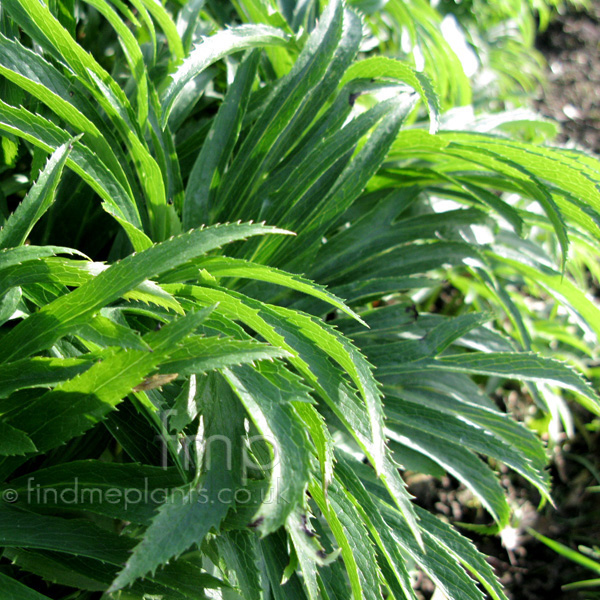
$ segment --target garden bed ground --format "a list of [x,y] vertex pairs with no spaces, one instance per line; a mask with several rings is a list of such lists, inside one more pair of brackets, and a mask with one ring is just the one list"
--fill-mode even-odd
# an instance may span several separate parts
[[[553,483],[552,492],[555,508],[548,504],[538,511],[536,507],[540,499],[536,491],[519,477],[505,469],[501,478],[514,513],[514,536],[507,536],[504,541],[513,545],[509,548],[497,537],[480,535],[463,530],[464,534],[471,538],[481,552],[485,554],[505,588],[509,600],[588,600],[599,597],[586,592],[566,591],[561,588],[567,583],[592,578],[594,574],[557,554],[526,533],[529,526],[540,533],[574,548],[580,544],[591,546],[600,542],[600,495],[589,492],[587,488],[600,483],[589,468],[600,470],[600,430],[590,431],[590,416],[581,409],[574,408],[577,415],[578,430],[575,436],[560,447],[550,471]],[[450,476],[440,480],[421,475],[408,476],[407,481],[417,503],[452,523],[490,524],[489,517],[481,508],[471,493]],[[416,584],[421,598],[430,599],[435,587],[424,577]],[[513,398],[522,406],[515,408],[527,408],[523,395],[512,393]]]
[[[560,556],[527,534],[526,529],[530,527],[573,548],[580,544],[591,546],[600,544],[600,495],[588,492],[587,487],[600,484],[590,469],[596,469],[596,477],[600,476],[600,431],[594,431],[592,415],[573,405],[578,425],[576,435],[558,450],[551,470],[555,507],[548,505],[537,511],[538,494],[517,476],[507,471],[502,478],[516,516],[514,547],[508,550],[498,537],[482,536],[466,532],[489,560],[503,584],[510,600],[586,600],[600,597],[600,593],[565,591],[562,586],[570,582],[592,578],[594,574]],[[542,114],[559,122],[562,131],[558,139],[560,143],[588,148],[600,155],[600,0],[594,0],[588,12],[566,11],[538,38],[537,45],[549,64],[548,83],[536,99],[536,107]],[[443,515],[451,522],[486,524],[487,515],[477,506],[469,492],[449,476],[440,481],[428,476],[407,477],[411,491],[417,496],[417,502],[438,515]],[[525,395],[513,392],[507,398],[507,409],[514,413],[524,415],[529,411]],[[423,578],[417,585],[421,598],[430,598],[435,587]]]
[[548,84],[537,100],[538,109],[544,114],[560,122],[562,130],[560,141],[579,144],[600,154],[600,1],[594,0],[587,12],[568,11],[549,26],[548,30],[538,37],[537,47],[545,56],[549,66]]
[[[551,471],[553,482],[553,498],[557,507],[546,506],[539,512],[535,512],[536,493],[513,476],[506,476],[503,481],[522,521],[515,523],[523,537],[518,538],[517,547],[512,551],[505,549],[497,538],[473,537],[479,548],[489,556],[511,600],[529,600],[554,599],[567,600],[599,598],[600,592],[562,590],[561,586],[570,582],[592,578],[594,574],[561,557],[525,533],[526,526],[533,527],[539,532],[573,548],[580,544],[591,546],[600,544],[600,495],[587,492],[588,486],[600,484],[589,469],[600,470],[600,432],[593,431],[591,414],[574,407],[578,424],[576,436],[565,444],[557,454]],[[558,121],[561,127],[560,142],[569,145],[581,146],[600,154],[600,0],[594,0],[587,12],[569,10],[550,25],[537,41],[537,46],[548,62],[548,83],[535,102],[541,113]],[[523,397],[515,394],[513,401],[519,403]],[[450,506],[453,493],[451,488],[448,492]],[[518,412],[523,407],[511,407]]]

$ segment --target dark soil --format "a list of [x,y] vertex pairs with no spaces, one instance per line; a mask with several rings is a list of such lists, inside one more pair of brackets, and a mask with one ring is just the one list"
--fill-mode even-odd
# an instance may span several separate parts
[[549,66],[548,84],[536,103],[539,110],[560,123],[562,131],[559,141],[583,146],[600,154],[600,0],[593,0],[588,12],[580,12],[570,9],[551,24],[547,30],[537,39],[537,47],[545,56]]
[[[595,596],[592,591],[566,591],[561,588],[566,584],[596,577],[595,573],[572,562],[556,553],[527,533],[528,527],[575,550],[580,544],[590,547],[600,544],[600,493],[589,492],[587,488],[600,484],[589,469],[600,469],[600,427],[595,431],[590,427],[591,417],[578,407],[573,408],[579,419],[588,420],[587,426],[581,422],[577,434],[558,450],[551,471],[553,500],[556,506],[547,505],[538,510],[539,494],[523,479],[502,467],[500,479],[506,490],[513,513],[514,535],[503,540],[497,536],[483,536],[462,529],[463,534],[471,538],[481,552],[485,554],[502,584],[509,600],[589,600],[600,597],[600,588]],[[410,490],[420,505],[451,523],[468,523],[482,525],[491,525],[489,517],[467,489],[450,476],[440,480],[429,476],[406,473],[406,479]],[[417,584],[417,594],[424,599],[430,599],[434,590],[433,584],[422,575]],[[517,401],[523,409],[524,396],[513,394],[512,402]]]
[[[498,537],[486,537],[469,534],[480,550],[486,554],[500,579],[510,600],[588,600],[600,597],[600,587],[579,591],[567,591],[561,588],[567,583],[595,578],[597,574],[567,560],[527,534],[528,527],[575,550],[579,545],[600,547],[600,493],[589,492],[587,487],[600,485],[600,421],[579,407],[572,406],[577,425],[577,434],[557,449],[551,472],[553,482],[552,495],[556,508],[548,505],[536,511],[539,496],[530,486],[512,473],[503,472],[502,483],[506,489],[515,514],[516,542],[513,548],[507,548]],[[536,44],[548,63],[548,84],[536,100],[536,107],[543,114],[559,122],[561,132],[557,141],[562,144],[581,147],[600,154],[600,0],[593,0],[587,13],[568,9],[539,36]],[[436,483],[437,492],[430,508],[447,516],[449,520],[477,523],[481,522],[482,514],[465,508],[465,489],[448,479]],[[513,392],[506,400],[508,409],[514,414],[526,413],[525,398]]]
[[[509,600],[583,600],[600,599],[600,587],[579,591],[566,591],[561,587],[571,582],[595,578],[597,574],[574,563],[556,553],[527,533],[530,528],[571,548],[600,546],[600,493],[591,493],[587,487],[600,485],[600,422],[578,406],[572,406],[578,426],[576,435],[557,448],[551,469],[553,506],[547,505],[538,510],[539,495],[527,482],[507,470],[501,470],[501,483],[506,489],[514,515],[514,537],[503,541],[497,536],[483,536],[462,530],[487,557],[504,587]],[[538,39],[536,44],[548,63],[548,83],[535,101],[538,112],[559,122],[561,132],[556,142],[584,148],[600,155],[600,0],[592,0],[589,12],[579,12],[571,8],[557,18]],[[405,474],[409,488],[419,504],[451,523],[491,524],[488,517],[467,489],[449,476],[439,480],[429,476]],[[524,417],[528,411],[526,395],[514,392],[503,395],[507,410],[519,417]],[[431,599],[435,586],[422,575],[417,583],[417,594],[424,599]]]
[[[579,591],[567,591],[561,586],[573,582],[595,578],[597,574],[574,563],[556,553],[527,533],[530,528],[571,548],[600,546],[600,493],[589,492],[588,487],[600,485],[600,421],[578,406],[572,405],[578,431],[557,447],[551,468],[553,505],[538,506],[540,498],[536,490],[517,475],[502,467],[501,482],[506,490],[513,513],[514,536],[503,540],[497,536],[485,536],[462,530],[486,556],[505,588],[509,600],[583,600],[600,599],[600,587]],[[536,44],[548,63],[548,84],[534,101],[538,112],[559,122],[561,133],[556,141],[562,144],[584,148],[600,155],[600,0],[593,0],[588,12],[579,12],[571,8],[558,17],[538,39]],[[410,490],[420,505],[450,522],[491,525],[489,518],[468,490],[451,477],[440,479],[407,472],[406,479]],[[526,394],[513,392],[502,394],[508,411],[520,418],[527,414],[529,407]],[[428,600],[433,596],[434,585],[421,574],[416,587],[419,597]]]

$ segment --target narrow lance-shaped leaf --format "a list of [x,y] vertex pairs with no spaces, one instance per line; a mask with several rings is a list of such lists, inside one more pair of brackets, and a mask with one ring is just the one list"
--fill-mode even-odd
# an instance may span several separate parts
[[349,493],[339,482],[334,480],[329,489],[327,501],[321,488],[316,481],[312,483],[309,489],[311,495],[324,515],[341,550],[341,554],[350,580],[354,600],[381,600],[381,594],[378,582],[380,576],[373,544],[364,523],[353,502]]
[[230,86],[223,102],[191,171],[186,188],[182,219],[184,230],[204,224],[210,224],[212,204],[216,186],[218,186],[238,136],[258,65],[259,52],[255,50],[246,58],[237,71],[236,78]]
[[152,15],[159,25],[164,33],[170,48],[172,54],[176,59],[180,59],[184,57],[184,52],[182,42],[176,27],[171,18],[163,6],[159,3],[152,0],[140,0],[140,2],[147,11]]
[[162,281],[167,282],[180,281],[197,276],[198,269],[204,269],[214,277],[230,277],[257,280],[283,286],[318,298],[337,308],[355,319],[364,325],[359,315],[346,306],[344,301],[340,299],[323,287],[298,275],[287,273],[278,269],[240,259],[225,257],[202,259],[165,275]]
[[391,529],[381,516],[380,511],[374,500],[361,483],[357,475],[353,472],[351,463],[342,453],[336,452],[336,458],[338,462],[336,470],[340,482],[348,491],[348,496],[355,505],[365,522],[387,562],[394,578],[397,582],[406,598],[416,598],[411,586],[405,558],[400,551],[396,543]]
[[173,346],[199,326],[210,312],[209,308],[177,318],[157,332],[149,332],[143,339],[151,347],[150,351],[129,350],[110,348],[102,354],[99,361],[82,373],[29,402],[22,402],[8,414],[7,422],[12,426],[26,431],[40,451],[49,450],[88,430],[108,414],[168,356]]
[[44,549],[92,558],[118,565],[125,558],[132,542],[125,536],[120,536],[95,526],[89,521],[78,519],[65,519],[38,514],[28,511],[20,510],[5,503],[0,503],[0,545],[4,547]]
[[[150,246],[151,242],[141,229],[140,213],[132,198],[110,170],[81,142],[75,142],[66,164],[72,169],[104,199],[103,208],[116,219],[125,229],[135,249],[139,251]],[[26,140],[48,152],[52,152],[63,144],[68,143],[71,138],[70,134],[50,121],[23,108],[17,109],[0,101],[0,128]]]
[[[253,523],[263,536],[273,532],[284,524],[287,517],[302,500],[309,476],[309,450],[306,436],[301,423],[290,402],[279,397],[281,393],[276,384],[247,365],[224,370],[224,375],[234,392],[240,399],[263,438],[270,445],[272,454],[272,463],[269,495],[254,517]],[[299,388],[296,394],[300,401],[307,397],[305,388]]]
[[[46,5],[33,0],[4,0],[3,5],[15,21],[38,43],[46,50],[62,61],[66,61],[88,87],[91,87],[97,100],[107,108],[115,102],[115,109],[122,113],[129,126],[133,126],[133,112],[126,95],[113,79],[100,65],[91,54],[87,53],[71,36],[50,11]],[[100,90],[96,84],[97,80],[102,83],[106,90]]]
[[288,233],[281,230],[257,224],[233,224],[195,230],[164,242],[138,254],[129,256],[122,261],[111,266],[88,283],[48,304],[39,311],[15,327],[4,339],[5,344],[0,351],[0,360],[16,359],[50,346],[73,328],[86,321],[93,313],[153,276],[158,275],[224,244],[254,235],[263,235],[271,233]]
[[[415,537],[419,540],[419,530],[409,498],[397,467],[386,452],[383,431],[383,417],[380,394],[369,364],[352,344],[335,330],[315,321],[307,315],[279,307],[271,306],[233,292],[180,284],[165,284],[164,288],[173,294],[191,297],[202,303],[219,303],[218,311],[233,319],[242,321],[275,346],[283,348],[292,354],[290,361],[311,383],[357,441],[380,475],[394,501],[405,516]],[[350,376],[362,395],[362,400],[344,378],[341,371],[330,362],[329,357],[337,362]]]
[[322,200],[314,206],[297,241],[308,249],[299,253],[292,251],[290,247],[286,248],[278,264],[287,259],[287,269],[303,271],[301,265],[306,264],[307,256],[314,255],[318,247],[317,243],[326,232],[332,222],[347,209],[364,189],[383,161],[407,114],[414,104],[414,97],[398,99],[397,104],[381,121],[371,135],[360,149]]
[[52,154],[36,182],[0,231],[0,248],[8,248],[22,245],[38,220],[39,220],[54,201],[55,192],[64,166],[72,147],[69,143],[61,146]]
[[[64,73],[60,71],[43,57],[13,40],[8,40],[0,35],[0,73],[40,100],[75,130],[85,134],[84,143],[90,147],[107,166],[125,189],[129,192],[129,183],[123,170],[123,166],[119,161],[115,153],[116,143],[113,137],[109,137],[111,133],[103,123],[98,110],[85,96],[85,88]],[[125,157],[117,151],[121,158]]]
[[212,528],[217,529],[234,501],[234,495],[242,480],[243,457],[244,415],[242,408],[220,375],[213,373],[204,382],[204,392],[199,399],[199,409],[203,418],[204,431],[198,432],[202,438],[194,441],[205,444],[205,463],[198,472],[197,483],[177,489],[166,503],[162,505],[143,537],[108,590],[115,591],[124,587],[182,553],[194,544],[200,545]]
[[142,53],[137,41],[134,36],[112,7],[104,0],[84,0],[101,13],[111,24],[119,36],[119,40],[131,72],[135,80],[137,87],[136,97],[137,101],[138,123],[141,130],[144,130],[145,125],[148,113],[148,81]]
[[395,423],[386,428],[386,432],[391,440],[432,459],[472,490],[480,499],[482,503],[502,528],[507,525],[510,514],[510,510],[502,488],[491,469],[470,451],[457,443],[440,436],[432,435],[430,431],[424,431],[420,428],[408,426],[403,423]]
[[[332,79],[326,75],[335,52],[339,45],[343,31],[344,10],[339,0],[329,2],[317,27],[311,34],[293,68],[277,85],[235,157],[219,190],[217,198],[219,211],[217,218],[232,212],[236,214],[252,214],[254,219],[258,215],[254,200],[253,188],[269,170],[287,154],[290,148],[297,144],[299,135],[303,133],[300,124],[309,125],[315,117],[314,113],[327,98],[320,98],[319,90]],[[315,96],[314,104],[307,102]]]
[[166,124],[174,102],[187,83],[212,64],[230,54],[255,47],[260,47],[271,44],[282,45],[287,43],[287,36],[280,30],[265,25],[244,25],[220,31],[206,39],[195,47],[177,68],[171,76],[171,80],[168,86],[161,95],[162,99],[162,124]]
[[411,86],[422,98],[428,108],[430,120],[430,133],[434,134],[439,127],[440,99],[427,75],[414,69],[403,62],[382,56],[376,56],[355,63],[348,69],[340,83],[340,86],[355,78],[388,78],[400,80]]
[[2,588],[5,600],[51,600],[47,597],[21,583],[15,579],[4,574],[0,574],[0,585]]
[[[136,463],[119,464],[95,460],[75,460],[30,472],[23,476],[11,480],[9,486],[19,494],[19,499],[14,505],[34,511],[44,507],[63,511],[67,514],[73,510],[72,495],[65,491],[77,489],[77,510],[83,511],[146,525],[150,523],[158,506],[164,501],[167,491],[180,485],[182,481],[178,469],[143,465]],[[98,501],[112,489],[119,490],[109,502]]]
[[128,98],[112,77],[100,66],[95,59],[76,43],[50,12],[46,6],[34,0],[9,0],[7,4],[12,16],[40,45],[60,59],[67,61],[69,65],[80,77],[82,82],[87,85],[110,118],[129,148],[146,200],[151,232],[155,240],[161,241],[167,237],[169,222],[166,217],[167,204],[164,186],[158,165],[149,152],[144,139],[140,133]]

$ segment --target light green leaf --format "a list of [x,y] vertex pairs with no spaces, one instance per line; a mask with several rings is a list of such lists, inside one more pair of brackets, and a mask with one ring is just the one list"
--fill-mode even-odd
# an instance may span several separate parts
[[130,350],[109,348],[102,353],[99,360],[84,372],[65,382],[59,384],[52,390],[28,402],[22,402],[9,413],[6,421],[13,426],[24,430],[31,438],[40,451],[49,450],[88,430],[104,418],[169,355],[173,345],[195,330],[210,312],[209,308],[177,318],[157,331],[148,332],[143,339],[150,347],[150,351]]
[[0,231],[0,248],[6,248],[19,246],[23,244],[36,223],[43,215],[53,202],[55,193],[62,171],[72,147],[71,143],[60,146],[52,155],[36,182]]
[[[85,2],[91,5],[103,15],[116,31],[118,35],[120,44],[130,69],[132,75],[135,80],[137,87],[137,100],[138,122],[141,130],[144,129],[148,113],[148,103],[149,103],[147,74],[144,63],[142,52],[135,37],[131,32],[112,7],[104,0],[85,0]],[[151,3],[156,6],[160,6],[155,3]]]
[[[189,285],[165,284],[164,288],[172,294],[191,297],[202,303],[219,303],[217,311],[234,320],[240,320],[252,328],[274,346],[285,349],[292,354],[290,361],[315,388],[354,437],[381,476],[392,497],[410,523],[415,536],[419,535],[418,530],[410,502],[396,465],[389,458],[385,450],[383,431],[383,415],[379,390],[368,363],[350,342],[334,329],[316,321],[307,315],[279,307],[270,306],[237,293]],[[328,356],[347,371],[362,396],[362,401],[344,378],[341,371],[330,362]]]
[[[84,134],[84,143],[94,151],[100,160],[105,163],[127,192],[131,193],[122,165],[115,154],[116,143],[109,130],[103,124],[99,113],[85,95],[85,89],[76,82],[69,78],[41,56],[13,40],[9,40],[0,35],[0,73],[40,100],[75,130]],[[121,159],[125,157],[117,151]]]
[[176,27],[169,15],[161,4],[152,0],[140,0],[141,3],[157,22],[165,35],[172,54],[176,59],[182,59],[185,55],[183,48],[182,42]]
[[355,63],[348,69],[340,83],[340,87],[353,79],[361,78],[369,79],[374,78],[391,78],[408,84],[419,94],[427,106],[430,119],[430,133],[434,135],[439,127],[439,121],[440,105],[438,96],[428,76],[418,71],[401,61],[382,56],[375,56]]
[[[395,581],[400,587],[403,596],[409,599],[414,599],[415,595],[412,588],[405,558],[400,551],[390,528],[381,515],[375,501],[363,486],[358,477],[353,471],[350,460],[338,451],[335,456],[338,462],[336,469],[340,484],[346,488],[349,497],[366,524],[380,551],[387,563]],[[387,581],[391,586],[394,583]]]
[[6,398],[16,390],[37,387],[49,387],[71,378],[85,371],[93,364],[89,358],[55,358],[35,357],[2,364],[0,368],[0,398]]
[[22,293],[21,288],[17,287],[4,292],[0,297],[0,326],[12,318],[22,298]]
[[[73,170],[104,199],[103,208],[124,226],[135,250],[142,250],[150,246],[151,242],[141,229],[141,222],[138,209],[132,198],[112,172],[82,142],[75,142],[67,161],[67,166]],[[71,135],[50,121],[23,108],[16,109],[0,101],[0,128],[26,140],[48,152],[53,152],[63,144],[70,143]]]
[[[230,54],[251,48],[274,44],[275,45],[283,45],[287,43],[287,36],[280,30],[265,25],[243,25],[218,32],[197,45],[170,76],[170,83],[161,95],[162,111],[163,109],[162,120],[163,126],[167,123],[171,110],[176,99],[187,83],[212,64]],[[145,0],[150,4],[152,0]]]
[[278,269],[240,259],[225,257],[214,258],[202,259],[165,275],[161,280],[165,282],[176,282],[196,278],[199,269],[204,269],[213,277],[230,277],[257,280],[283,286],[315,297],[335,307],[362,323],[360,316],[345,305],[344,301],[338,298],[323,287],[298,275],[287,273]]
[[354,600],[381,600],[381,595],[378,583],[380,576],[375,555],[375,549],[360,514],[352,501],[349,493],[338,481],[334,480],[329,488],[327,500],[323,494],[322,488],[315,482],[311,483],[309,490],[314,500],[325,517],[340,548],[352,590]]
[[160,368],[160,372],[169,373],[177,373],[181,376],[185,375],[206,373],[212,370],[227,368],[262,360],[272,360],[278,358],[286,358],[291,355],[285,350],[252,340],[239,340],[220,337],[209,337],[191,336],[171,352],[169,357]]
[[[138,254],[132,255],[104,270],[88,283],[48,304],[39,311],[15,327],[4,339],[4,345],[0,352],[0,360],[14,360],[51,346],[58,339],[87,320],[98,310],[152,277],[167,271],[226,243],[255,235],[287,232],[257,224],[231,224],[192,231],[152,247]],[[14,347],[13,340],[18,341]]]

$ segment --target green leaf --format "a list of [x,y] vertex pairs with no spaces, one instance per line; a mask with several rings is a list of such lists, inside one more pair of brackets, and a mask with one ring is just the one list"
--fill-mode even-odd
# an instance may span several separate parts
[[225,450],[220,446],[217,452],[208,450],[203,476],[196,483],[178,489],[161,508],[123,568],[110,587],[109,591],[115,591],[124,587],[182,553],[193,544],[200,544],[213,527],[217,529],[234,501],[234,492],[241,483],[242,473],[242,439],[244,435],[243,412],[232,392],[218,374],[209,375],[199,407],[205,423],[204,438],[209,445],[218,442],[227,444]]
[[[472,353],[457,355],[446,355],[434,360],[423,360],[401,366],[399,370],[408,372],[416,370],[431,369],[461,373],[477,373],[485,375],[492,375],[528,381],[549,382],[565,389],[575,392],[588,409],[595,413],[600,415],[600,401],[595,391],[576,371],[562,362],[530,353]],[[385,368],[385,373],[396,371],[398,367]]]
[[351,586],[354,600],[381,600],[381,595],[378,581],[380,577],[373,544],[364,524],[360,514],[352,501],[350,494],[338,481],[334,480],[329,488],[327,499],[323,494],[322,488],[313,481],[308,490],[326,519],[336,540],[339,545]]
[[120,536],[102,529],[85,520],[77,519],[65,519],[26,512],[10,506],[5,503],[0,503],[0,543],[1,547],[43,549],[96,559],[117,565],[126,559],[127,551],[132,545],[131,540],[125,536]]
[[543,265],[528,264],[524,261],[518,261],[507,257],[495,256],[494,260],[509,265],[517,271],[521,273],[534,285],[538,285],[542,287],[568,310],[585,330],[590,330],[600,340],[600,312],[597,305],[589,299],[587,295],[572,282],[569,277]]
[[[101,196],[104,201],[102,207],[124,227],[135,249],[142,250],[150,246],[151,242],[141,229],[141,222],[138,210],[132,198],[112,172],[82,142],[75,142],[67,161],[67,166],[73,170]],[[63,144],[70,143],[71,135],[50,121],[32,113],[23,108],[16,109],[0,101],[0,128],[15,134],[48,152],[53,152]]]
[[263,600],[266,587],[268,591],[268,583],[265,579],[265,575],[261,570],[260,565],[261,555],[257,536],[251,532],[242,530],[224,532],[216,541],[220,553],[224,558],[229,574],[235,574],[236,586],[241,592],[244,598],[248,600]]
[[55,511],[60,510],[70,513],[75,507],[77,511],[85,511],[136,523],[149,524],[156,510],[167,499],[170,490],[180,485],[182,481],[176,469],[134,464],[124,464],[108,463],[97,460],[80,460],[39,470],[10,481],[10,487],[18,493],[19,500],[15,505],[30,510],[42,509]]
[[7,456],[24,455],[32,452],[36,452],[37,448],[33,442],[26,433],[3,422],[0,422],[0,455]]
[[[129,184],[123,169],[115,153],[116,144],[109,130],[103,125],[102,120],[96,109],[86,97],[84,88],[64,74],[38,54],[30,50],[13,40],[8,40],[0,35],[0,73],[39,99],[76,131],[83,133],[85,138],[84,143],[90,147],[107,166],[125,189],[130,193]],[[121,158],[124,157],[117,151]]]
[[74,72],[78,74],[84,84],[92,89],[96,100],[102,102],[104,108],[115,105],[115,110],[125,115],[127,121],[132,113],[130,104],[125,94],[110,75],[100,66],[98,62],[75,41],[52,14],[47,6],[33,0],[6,0],[3,4],[13,19],[35,40],[47,51],[53,55],[60,61],[67,62]]
[[22,293],[21,288],[17,287],[7,291],[0,296],[0,325],[2,325],[10,319],[15,313],[22,298]]
[[578,564],[594,571],[600,574],[600,563],[572,549],[567,546],[549,538],[531,529],[528,529],[528,533],[559,554]]
[[[326,567],[337,559],[339,552],[334,552],[328,558],[314,532],[310,528],[309,514],[299,507],[287,517],[286,530],[291,539],[303,576],[304,587],[310,600],[319,600],[318,577],[317,564]],[[293,566],[293,559],[291,559],[289,569]]]
[[182,281],[196,278],[199,269],[204,269],[213,277],[228,277],[250,279],[261,281],[283,286],[315,297],[334,306],[362,323],[360,316],[345,305],[344,301],[338,298],[323,287],[298,275],[287,273],[278,269],[240,259],[224,257],[214,258],[202,259],[191,264],[178,269],[172,273],[164,276],[160,281],[171,282]]
[[7,363],[0,365],[0,398],[6,398],[15,391],[34,387],[49,387],[71,378],[85,371],[93,364],[89,358],[56,358],[34,357]]
[[[168,86],[161,95],[162,113],[162,125],[166,124],[175,101],[187,83],[212,64],[230,54],[251,48],[269,45],[283,45],[288,43],[287,36],[281,31],[272,27],[261,25],[243,25],[218,32],[197,45],[170,76],[170,81]],[[150,0],[145,0],[150,4]]]
[[[48,304],[39,311],[15,327],[4,339],[4,346],[0,353],[0,360],[13,360],[49,347],[64,335],[85,322],[99,309],[133,289],[147,279],[165,272],[226,243],[255,235],[263,235],[271,233],[287,233],[283,231],[256,224],[231,224],[192,231],[152,247],[138,254],[129,256],[105,270],[88,283]],[[17,342],[17,346],[12,346],[13,340]]]
[[49,600],[49,598],[41,594],[8,576],[0,573],[0,586],[2,586],[3,594],[6,600]]
[[[2,263],[0,263],[0,289],[6,290],[16,286],[25,286],[28,291],[33,283],[54,283],[66,286],[79,287],[91,281],[96,276],[108,268],[106,264],[83,261],[74,261],[69,259],[37,257],[45,252],[44,247],[27,246],[27,252],[7,252],[3,255],[7,263],[14,263],[6,268],[2,268]],[[146,280],[127,293],[123,294],[123,298],[130,300],[136,300],[157,305],[181,314],[183,311],[179,303],[152,281]],[[14,265],[16,258],[23,259]],[[55,249],[55,252],[68,250]],[[108,328],[105,323],[104,329]]]
[[240,131],[258,65],[259,51],[252,51],[240,66],[235,79],[229,88],[223,102],[191,170],[186,188],[182,220],[184,229],[210,223],[216,189],[223,177],[225,169]]
[[436,436],[427,431],[401,423],[396,423],[389,426],[386,431],[391,440],[427,456],[461,481],[479,497],[482,503],[501,527],[507,525],[510,514],[510,509],[502,488],[491,470],[476,456],[460,444],[460,438],[454,442],[443,436]]
[[[383,430],[383,415],[379,390],[368,363],[350,342],[335,330],[316,321],[307,315],[279,307],[270,306],[237,293],[188,285],[165,284],[165,289],[175,295],[189,296],[201,303],[218,303],[218,311],[235,320],[240,320],[252,328],[274,346],[285,349],[292,354],[290,361],[313,386],[356,440],[381,476],[392,497],[402,511],[417,538],[419,534],[405,487],[398,473],[397,467],[389,458],[385,450]],[[349,375],[362,396],[362,401],[329,359],[337,362]]]
[[26,403],[22,402],[8,414],[7,423],[26,431],[40,451],[49,450],[86,431],[102,420],[137,386],[169,355],[173,345],[196,329],[213,308],[208,308],[176,319],[157,332],[153,331],[144,336],[144,340],[150,347],[150,351],[130,350],[109,348],[100,355],[100,359],[86,371],[67,381],[59,384],[52,390]]
[[[270,485],[267,498],[255,515],[253,521],[255,528],[264,536],[273,532],[284,524],[291,511],[302,502],[309,477],[309,448],[303,427],[292,405],[287,400],[281,398],[281,392],[276,382],[245,365],[224,370],[223,373],[235,394],[239,397],[262,437],[270,445],[271,463]],[[302,399],[307,395],[304,387],[292,392],[297,398]]]
[[144,63],[144,58],[140,47],[134,36],[112,7],[104,0],[85,0],[85,2],[91,5],[103,15],[116,31],[119,37],[119,41],[132,75],[135,80],[137,88],[137,93],[136,97],[137,101],[138,119],[139,126],[143,131],[148,114],[148,106],[149,100],[147,75]]
[[134,350],[124,351],[115,350],[105,353],[100,362],[95,364],[82,374],[66,382],[59,384],[52,390],[12,411],[8,417],[8,423],[18,428],[24,428],[40,451],[49,450],[88,430],[107,415],[134,387],[142,382],[145,376],[155,368],[157,362],[152,353]]
[[[283,158],[298,142],[298,138],[315,117],[315,113],[334,90],[340,74],[354,55],[343,48],[342,30],[344,19],[350,17],[355,19],[351,13],[346,14],[340,1],[329,2],[317,27],[311,34],[293,68],[276,86],[234,159],[217,195],[218,210],[216,219],[228,214],[251,214],[257,219],[259,207],[252,192],[254,187],[261,181],[261,177]],[[341,46],[340,55],[334,60],[335,53]],[[348,31],[349,35],[355,23],[350,22]],[[257,200],[262,204],[263,197]]]
[[35,224],[43,215],[53,202],[56,189],[65,163],[72,147],[71,143],[61,146],[53,153],[36,182],[0,231],[0,248],[8,248],[22,245],[33,228]]
[[154,18],[160,26],[166,38],[173,56],[177,59],[183,58],[185,54],[183,48],[182,42],[176,27],[171,18],[162,5],[152,0],[139,0],[143,6]]
[[291,256],[291,249],[287,248],[288,268],[294,270],[307,260],[307,253],[314,254],[317,248],[316,244],[325,234],[331,225],[354,201],[381,165],[407,114],[414,104],[414,100],[410,98],[402,100],[399,99],[389,113],[383,118],[362,147],[348,164],[322,200],[312,210],[298,238],[298,244],[304,244],[309,249],[295,256]]
[[262,553],[261,563],[264,564],[270,584],[271,593],[274,600],[306,600],[307,598],[299,578],[296,573],[292,573],[286,580],[288,563],[288,559],[286,543],[286,538],[282,529],[259,541]]
[[[437,519],[424,510],[416,508],[423,527],[424,550],[419,549],[409,534],[407,527],[399,513],[384,503],[378,502],[383,518],[392,529],[401,551],[413,559],[427,574],[446,597],[473,600],[482,600],[483,595],[476,585],[474,580],[463,571],[462,564],[467,563],[470,567],[470,571],[479,579],[483,579],[495,593],[495,598],[505,598],[490,567],[470,542],[461,536],[454,530]],[[441,535],[434,527],[439,522],[438,528],[442,528]]]
[[390,403],[390,410],[393,412],[396,398],[402,398],[421,406],[436,410],[467,423],[472,423],[484,431],[505,442],[505,444],[524,456],[535,472],[543,472],[547,461],[545,451],[540,441],[531,430],[494,408],[478,405],[475,400],[461,398],[460,394],[455,394],[448,391],[444,392],[433,389],[424,381],[423,383],[407,384],[400,389],[385,387],[386,401]]
[[33,261],[41,258],[53,256],[59,254],[76,254],[88,258],[79,251],[69,248],[57,246],[21,246],[14,248],[8,248],[0,250],[0,270],[6,270],[13,266],[18,265],[26,261]]
[[58,58],[67,61],[72,70],[79,75],[81,82],[87,86],[109,116],[127,145],[134,161],[140,182],[145,194],[151,233],[159,242],[168,237],[167,203],[160,169],[148,150],[142,137],[138,135],[132,108],[126,95],[109,74],[99,65],[97,61],[80,46],[75,41],[53,16],[45,5],[41,5],[35,0],[10,0],[8,8],[15,20],[43,47]]
[[160,368],[160,372],[169,373],[177,373],[181,376],[185,375],[206,373],[213,370],[227,368],[262,360],[272,360],[278,358],[286,358],[290,356],[287,351],[262,343],[251,340],[238,340],[219,337],[209,337],[191,336],[171,352],[169,357]]
[[97,315],[88,322],[75,330],[74,334],[85,340],[101,347],[116,346],[141,350],[149,350],[149,346],[134,331],[129,328],[119,324],[108,318],[101,315]]
[[[46,581],[93,592],[104,592],[114,577],[118,567],[107,562],[43,550],[39,551],[18,549],[5,549],[6,556],[23,570],[41,577]],[[181,560],[167,566],[156,575],[154,579],[135,582],[128,591],[127,599],[141,600],[148,595],[166,596],[174,600],[193,600],[198,597],[199,590],[206,588],[227,587],[224,583],[202,572],[195,560]],[[181,576],[184,571],[187,577]]]
[[[376,543],[388,564],[394,580],[400,587],[402,595],[407,598],[415,598],[406,564],[406,560],[400,551],[394,537],[393,532],[381,515],[375,501],[366,490],[355,473],[353,472],[351,462],[341,453],[337,451],[336,456],[338,462],[336,470],[340,484],[346,488],[349,496],[361,515]],[[394,584],[388,580],[389,585]]]
[[428,76],[418,71],[401,61],[382,56],[375,56],[355,63],[348,69],[340,83],[340,87],[353,79],[362,78],[368,79],[373,78],[391,78],[408,84],[419,94],[427,106],[430,119],[430,133],[434,135],[439,127],[439,119],[440,107],[439,98]]

